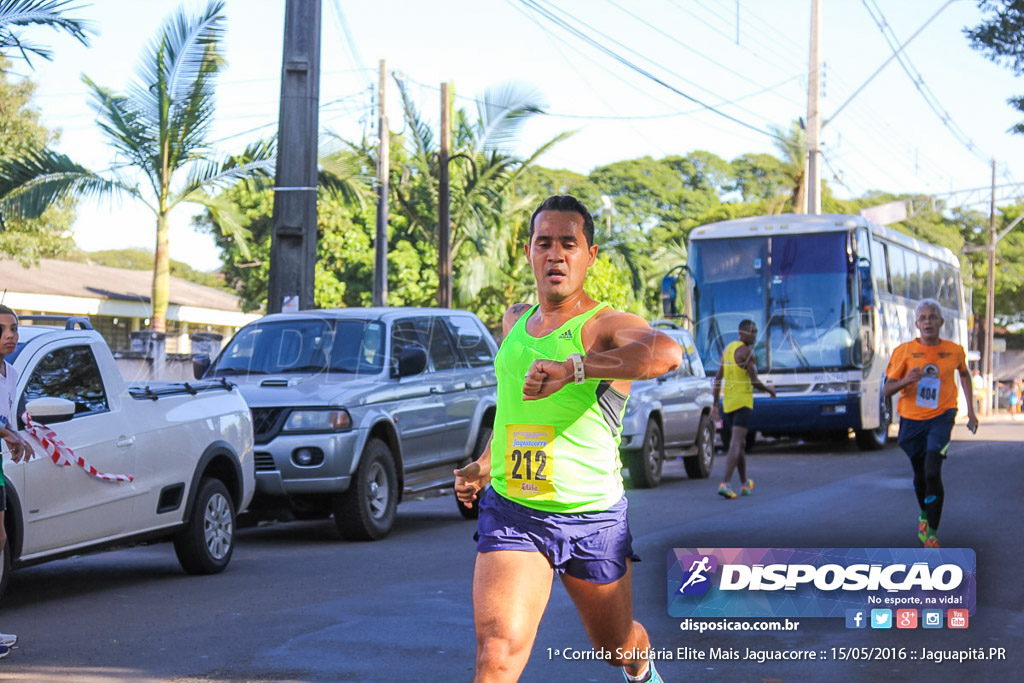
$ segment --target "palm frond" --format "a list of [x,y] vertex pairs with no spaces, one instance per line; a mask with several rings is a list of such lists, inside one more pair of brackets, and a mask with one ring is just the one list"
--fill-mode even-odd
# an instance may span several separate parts
[[477,105],[478,117],[476,141],[479,150],[504,149],[517,141],[523,125],[529,117],[543,112],[540,95],[535,91],[526,89],[519,85],[508,83],[486,91]]
[[373,195],[373,177],[366,173],[365,160],[356,152],[350,149],[335,149],[321,154],[319,160],[318,183],[321,188],[338,195],[346,202],[363,208]]
[[159,155],[159,145],[158,130],[153,129],[144,115],[140,112],[132,99],[124,96],[117,95],[83,75],[82,80],[90,92],[90,103],[99,118],[98,124],[112,146],[147,176],[153,186],[154,191],[159,195],[157,171]]
[[432,129],[422,118],[411,98],[404,81],[396,79],[402,104],[403,113],[406,123],[410,130],[415,152],[415,157],[422,163],[428,160],[436,151]]
[[243,259],[248,260],[252,257],[249,245],[253,233],[248,229],[249,220],[236,202],[231,199],[226,193],[220,193],[212,196],[200,190],[190,194],[188,201],[198,204],[206,208],[210,215],[212,224],[216,226],[224,236],[236,242]]
[[14,48],[20,52],[22,58],[31,65],[29,53],[36,55],[45,59],[51,59],[52,53],[48,48],[24,41],[13,27],[22,27],[31,25],[48,27],[66,32],[84,45],[89,46],[88,33],[94,32],[87,22],[80,19],[65,16],[64,11],[77,11],[80,7],[69,7],[70,0],[1,0],[0,5],[0,50]]
[[200,202],[201,197],[210,189],[225,187],[245,178],[269,178],[273,176],[276,159],[276,145],[271,141],[262,141],[249,145],[243,153],[218,162],[210,160],[197,160],[192,166],[185,184],[169,202],[172,206],[182,202]]
[[118,180],[103,177],[74,162],[67,156],[47,149],[43,149],[0,164],[0,220],[8,216],[16,216],[22,218],[37,218],[50,206],[58,202],[75,197],[97,198],[123,192],[130,195],[137,195],[136,189],[125,185]]

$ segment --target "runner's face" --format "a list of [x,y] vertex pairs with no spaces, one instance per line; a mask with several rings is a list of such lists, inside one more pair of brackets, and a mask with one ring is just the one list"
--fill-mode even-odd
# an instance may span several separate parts
[[741,329],[739,331],[739,339],[745,344],[752,344],[755,342],[757,334],[757,329],[754,325],[747,330]]
[[938,340],[944,320],[943,319],[939,310],[932,307],[925,307],[920,312],[916,320],[915,325],[919,329],[922,339],[927,340]]
[[0,314],[0,355],[4,356],[13,353],[18,342],[17,319],[13,316],[9,314]]
[[587,269],[594,263],[598,250],[596,245],[588,247],[583,229],[584,221],[582,215],[576,212],[558,211],[543,211],[535,217],[533,238],[526,247],[526,255],[533,269],[540,295],[548,300],[561,301],[582,291]]

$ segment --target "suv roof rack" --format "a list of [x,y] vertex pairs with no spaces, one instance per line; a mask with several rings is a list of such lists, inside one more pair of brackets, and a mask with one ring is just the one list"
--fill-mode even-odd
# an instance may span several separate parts
[[90,330],[94,330],[89,318],[81,316],[47,315],[25,315],[19,317],[19,321],[24,320],[46,322],[64,322],[64,330],[74,330],[79,325],[77,329]]

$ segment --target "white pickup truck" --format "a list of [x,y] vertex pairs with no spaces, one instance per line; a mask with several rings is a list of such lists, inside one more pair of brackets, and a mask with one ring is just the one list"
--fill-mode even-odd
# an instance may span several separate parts
[[[82,318],[71,318],[63,328],[22,324],[17,350],[6,358],[18,370],[18,427],[36,451],[32,460],[13,464],[5,453],[4,470],[7,500],[6,527],[8,542],[3,549],[0,595],[6,587],[11,568],[33,564],[104,547],[156,540],[171,540],[183,569],[192,574],[220,573],[230,561],[235,541],[235,516],[249,505],[255,489],[252,427],[249,407],[229,382],[151,383],[144,386],[126,385],[103,338]],[[22,418],[27,410],[40,435],[48,428],[86,465],[59,466]],[[107,475],[130,475],[131,481],[111,481],[88,473],[87,466]]]

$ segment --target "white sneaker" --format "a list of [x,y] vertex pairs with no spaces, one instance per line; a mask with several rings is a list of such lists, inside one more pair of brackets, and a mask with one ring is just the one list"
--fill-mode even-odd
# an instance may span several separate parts
[[7,647],[12,647],[16,644],[18,640],[18,636],[13,634],[6,634],[0,633],[0,645],[3,645]]
[[5,657],[10,653],[10,649],[8,646],[0,644],[0,659],[1,659]]

